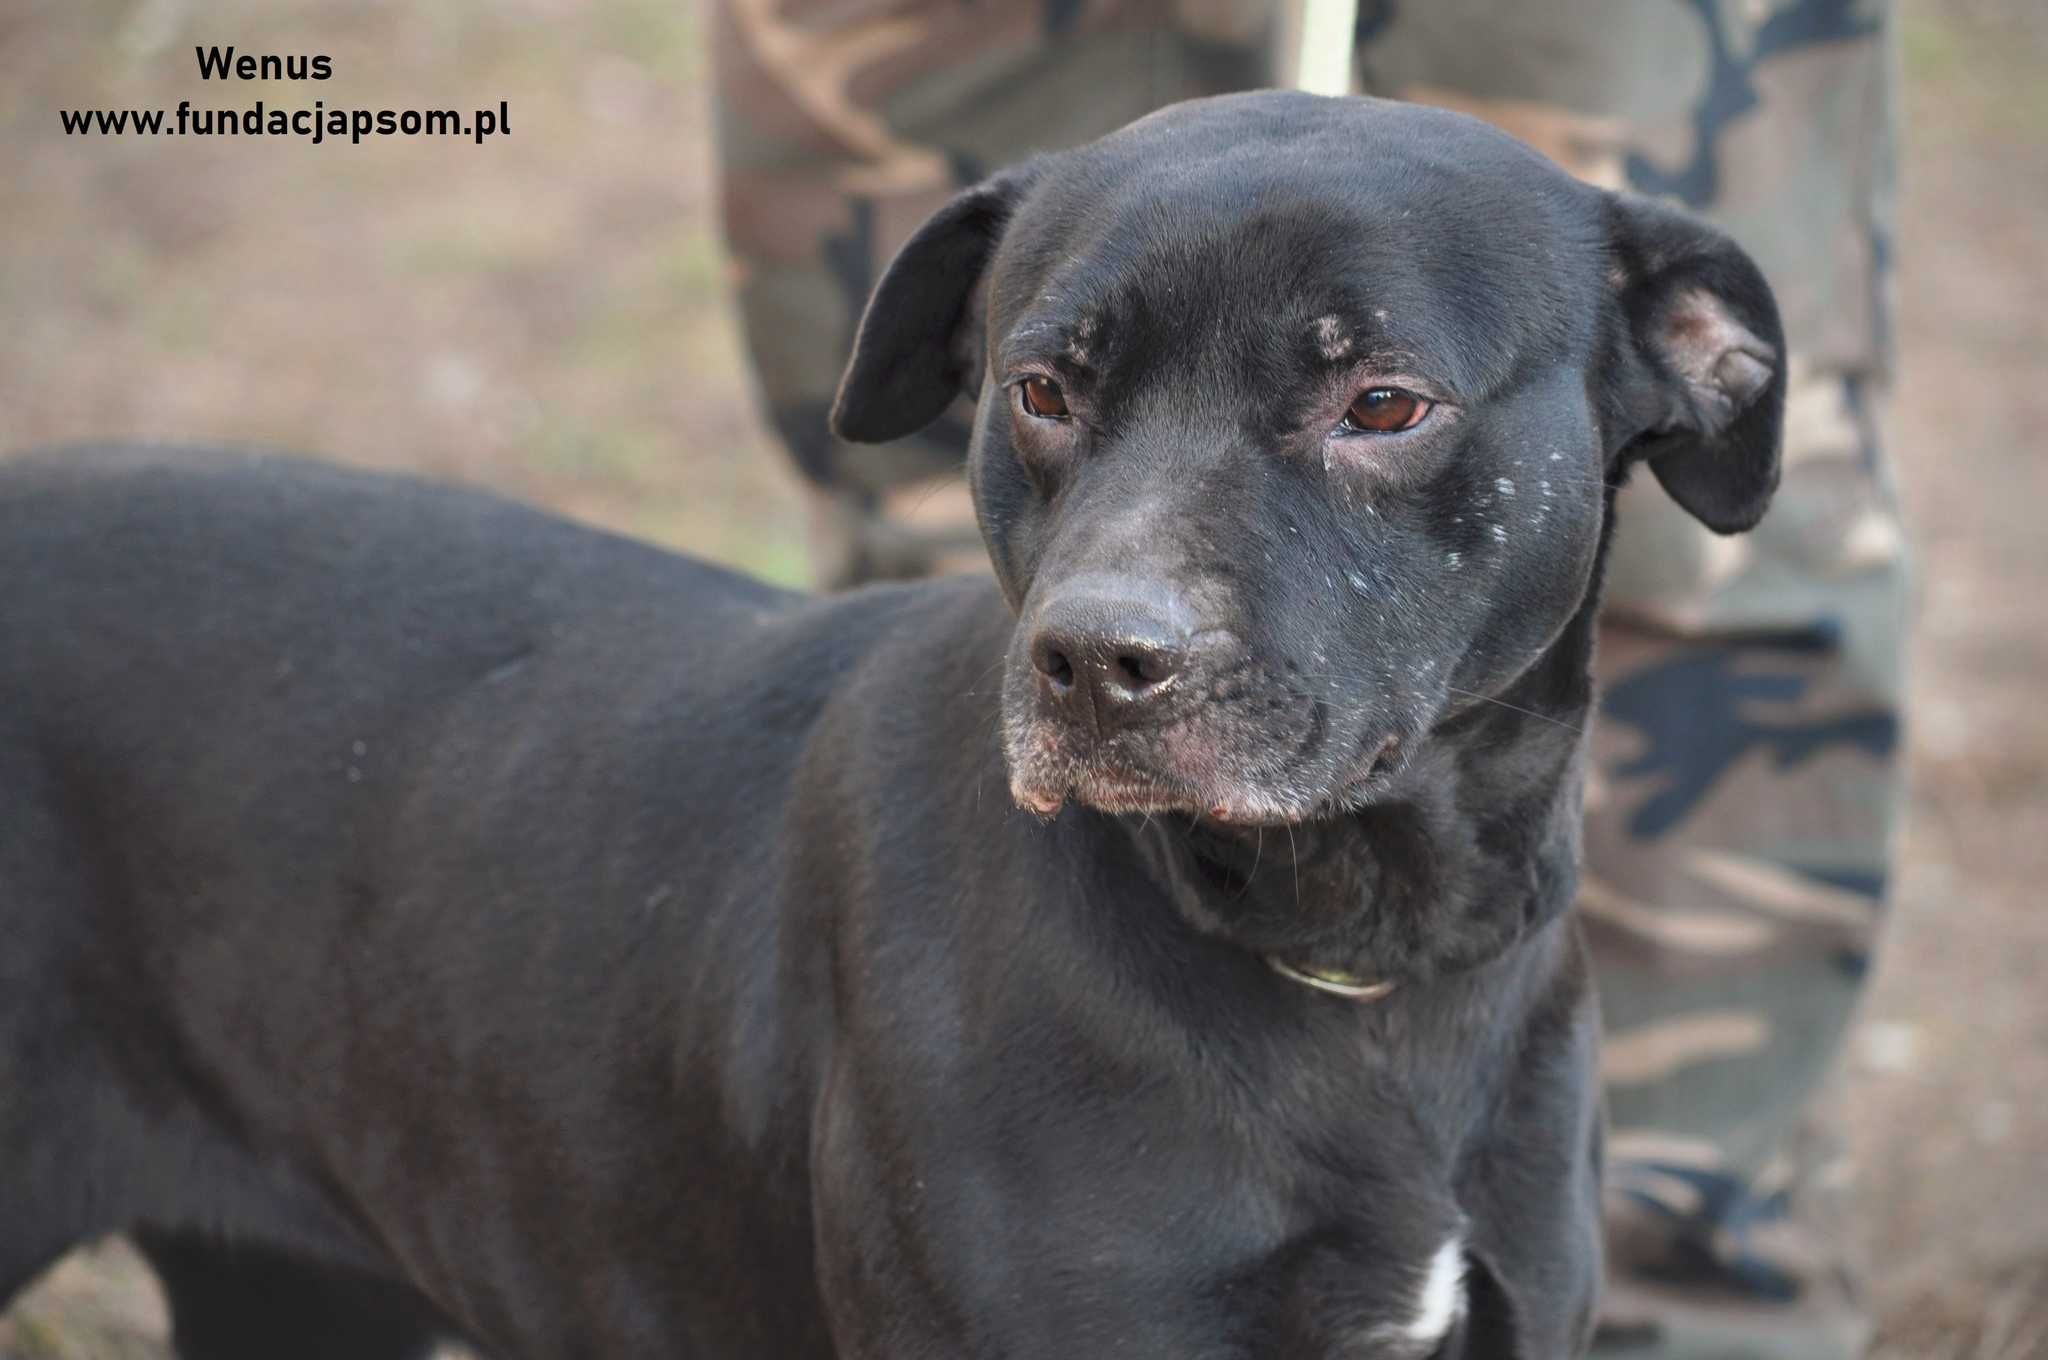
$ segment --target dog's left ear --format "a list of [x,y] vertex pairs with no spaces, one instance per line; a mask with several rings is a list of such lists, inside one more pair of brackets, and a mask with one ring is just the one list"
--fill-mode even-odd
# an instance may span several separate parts
[[940,417],[958,394],[977,396],[984,356],[981,336],[983,276],[1012,213],[1034,175],[1028,162],[961,192],[929,218],[895,255],[867,303],[831,414],[831,429],[843,438],[857,442],[883,442],[913,434]]
[[1773,294],[1753,260],[1725,234],[1681,211],[1631,194],[1609,195],[1612,286],[1617,288],[1629,344],[1616,369],[1623,383],[1619,411],[1630,439],[1622,454],[1623,462],[1646,461],[1673,499],[1717,533],[1732,533],[1751,528],[1762,516],[1779,481],[1786,370],[1784,337]]

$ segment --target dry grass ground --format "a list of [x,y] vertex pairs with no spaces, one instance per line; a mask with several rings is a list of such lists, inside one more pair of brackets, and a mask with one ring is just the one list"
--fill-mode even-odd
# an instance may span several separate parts
[[2040,693],[2048,668],[2048,540],[2040,521],[2048,496],[2048,279],[2042,226],[2048,198],[2048,8],[1956,7],[1928,3],[1907,8],[1907,158],[1901,229],[1900,383],[1896,405],[1898,464],[1919,574],[1909,719],[1911,776],[1895,916],[1844,1084],[1843,1105],[1860,1164],[1861,1208],[1886,1360],[2040,1360],[2048,1350],[2048,992],[2048,717]]
[[[805,571],[797,490],[751,412],[712,224],[698,10],[666,0],[518,0],[407,5],[346,0],[10,0],[0,23],[0,449],[95,435],[226,439],[322,450],[347,460],[484,482],[587,518],[796,581]],[[2041,1360],[2048,1355],[2048,951],[2048,725],[2039,690],[2048,669],[2048,457],[2048,266],[2048,15],[2036,0],[1912,1],[1905,26],[1908,87],[1897,452],[1919,567],[1910,807],[1893,926],[1837,1095],[1859,1161],[1859,1203],[1885,1360]],[[358,147],[264,140],[81,139],[57,133],[60,107],[246,103],[260,93],[267,103],[470,108],[510,103],[514,135],[494,141],[395,139]],[[145,1274],[117,1243],[70,1259],[0,1323],[0,1359],[161,1357],[161,1309]],[[199,81],[191,44],[217,41],[257,51],[330,53],[336,74],[318,87],[238,87]]]

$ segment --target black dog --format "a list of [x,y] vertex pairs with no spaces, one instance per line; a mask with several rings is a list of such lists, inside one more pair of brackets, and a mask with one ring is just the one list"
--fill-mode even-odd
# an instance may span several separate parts
[[80,449],[10,463],[0,492],[0,1299],[82,1238],[129,1228],[167,1281],[179,1347],[188,1357],[407,1356],[453,1332],[502,1357],[1558,1357],[1583,1347],[1598,1277],[1595,1011],[1570,918],[1593,614],[1613,481],[1638,460],[1716,530],[1752,524],[1776,481],[1783,343],[1766,284],[1729,241],[1674,212],[1586,187],[1477,121],[1398,104],[1268,93],[1185,105],[962,193],[902,251],[864,319],[835,419],[856,440],[902,435],[979,389],[970,476],[997,576],[808,600],[471,493],[235,455]]

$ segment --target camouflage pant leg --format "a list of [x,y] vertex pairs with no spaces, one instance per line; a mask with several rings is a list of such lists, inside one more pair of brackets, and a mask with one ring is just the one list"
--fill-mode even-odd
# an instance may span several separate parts
[[1887,359],[1884,292],[1896,96],[1889,5],[1828,0],[1583,0],[1541,7],[1435,0],[1428,4],[1367,4],[1361,19],[1360,77],[1368,89],[1465,108],[1507,127],[1592,181],[1676,198],[1727,228],[1756,256],[1779,293],[1792,350],[1785,483],[1761,529],[1744,539],[1717,539],[1683,516],[1647,478],[1624,493],[1599,657],[1604,693],[1589,800],[1583,905],[1606,1014],[1616,1294],[1667,1325],[1643,1355],[1852,1355],[1860,1342],[1854,1308],[1836,1305],[1840,1248],[1789,1217],[1783,1188],[1802,1111],[1839,1047],[1879,921],[1896,793],[1904,586],[1901,540],[1880,438]]
[[965,401],[932,432],[881,447],[844,445],[829,434],[825,419],[868,290],[902,241],[955,190],[1030,152],[1089,141],[1168,102],[1272,82],[1269,36],[1279,19],[1277,0],[718,0],[713,37],[723,214],[746,339],[770,417],[819,496],[818,575],[830,585],[984,561],[958,473],[971,413]]

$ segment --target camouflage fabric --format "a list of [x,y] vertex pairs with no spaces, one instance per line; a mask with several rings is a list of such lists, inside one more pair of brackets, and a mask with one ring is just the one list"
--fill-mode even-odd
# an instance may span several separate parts
[[1274,83],[1280,73],[1272,55],[1283,12],[1278,0],[1051,0],[1041,5],[952,0],[719,0],[712,35],[723,214],[747,341],[769,415],[803,472],[820,491],[814,548],[821,578],[830,585],[980,563],[984,559],[957,473],[970,422],[967,402],[927,434],[880,448],[842,446],[826,429],[825,416],[866,295],[898,244],[956,190],[1032,150],[1084,142],[1177,99]]
[[[1831,1357],[1857,1354],[1862,1334],[1826,1192],[1847,1181],[1804,1115],[1840,1044],[1879,925],[1895,803],[1904,587],[1902,543],[1883,446],[1896,56],[1887,0],[1576,0],[1549,6],[1481,0],[1363,0],[1354,53],[1357,89],[1453,106],[1495,121],[1590,181],[1675,198],[1725,226],[1754,253],[1778,291],[1793,352],[1785,486],[1762,528],[1743,539],[1708,535],[1643,478],[1625,492],[1599,660],[1604,693],[1589,793],[1583,909],[1607,1016],[1612,1284],[1601,1354],[1682,1357]],[[965,418],[887,450],[840,448],[823,421],[862,302],[893,249],[946,195],[1008,159],[1097,136],[1166,101],[1287,79],[1282,58],[1300,16],[1280,0],[722,0],[715,34],[725,215],[747,335],[768,409],[824,506],[821,573],[831,583],[972,564],[981,558],[958,474]]]

